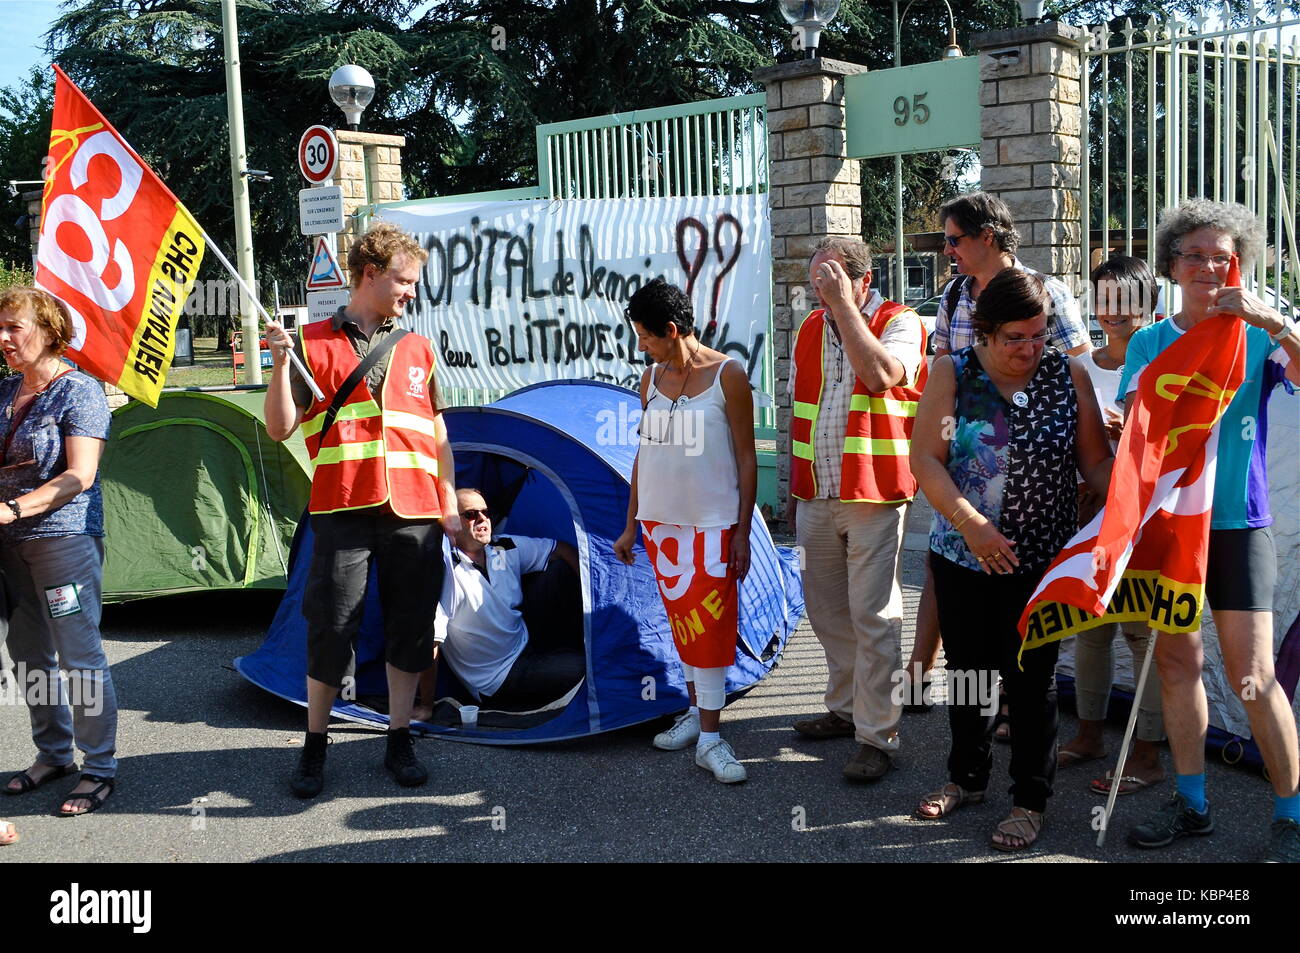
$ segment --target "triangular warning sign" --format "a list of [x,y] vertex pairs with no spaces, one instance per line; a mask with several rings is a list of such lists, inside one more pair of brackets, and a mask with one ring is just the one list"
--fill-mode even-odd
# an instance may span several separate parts
[[337,260],[326,236],[317,236],[306,283],[306,290],[313,291],[340,289],[346,286]]

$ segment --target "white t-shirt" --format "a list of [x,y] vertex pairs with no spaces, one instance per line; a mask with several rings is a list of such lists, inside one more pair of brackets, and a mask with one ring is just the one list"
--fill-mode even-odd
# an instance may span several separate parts
[[1106,409],[1122,415],[1124,410],[1117,401],[1117,395],[1123,369],[1123,365],[1113,370],[1102,368],[1096,363],[1094,350],[1078,358],[1082,363],[1089,377],[1104,419]]
[[[554,540],[513,536],[504,538],[486,546],[486,577],[469,557],[457,550],[453,550],[452,575],[454,586],[454,602],[441,652],[455,674],[476,697],[495,694],[527,644],[528,634],[520,609],[522,602],[521,575],[544,569],[556,545]],[[499,543],[513,541],[513,548]]]

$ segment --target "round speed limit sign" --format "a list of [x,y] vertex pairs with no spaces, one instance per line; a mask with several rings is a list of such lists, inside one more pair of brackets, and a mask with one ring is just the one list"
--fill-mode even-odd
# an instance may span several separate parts
[[302,174],[313,185],[321,184],[334,176],[338,160],[338,145],[333,131],[326,126],[314,125],[306,130],[300,140],[298,148],[299,167]]

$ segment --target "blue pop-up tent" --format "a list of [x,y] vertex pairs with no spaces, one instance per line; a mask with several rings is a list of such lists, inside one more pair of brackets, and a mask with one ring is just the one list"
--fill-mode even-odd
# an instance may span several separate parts
[[[569,694],[544,710],[519,717],[481,715],[477,728],[468,729],[446,716],[420,725],[432,734],[480,743],[517,744],[572,738],[647,721],[686,708],[685,683],[657,586],[643,548],[630,568],[616,559],[612,547],[625,523],[640,407],[636,393],[612,385],[583,381],[559,381],[529,386],[485,407],[447,409],[444,415],[456,459],[457,485],[480,488],[496,510],[508,509],[495,523],[495,533],[561,539],[576,546],[580,560],[586,675]],[[741,624],[734,664],[727,671],[727,689],[731,695],[749,690],[777,664],[784,646],[803,614],[803,598],[793,552],[775,546],[760,515],[755,513],[751,539],[751,570],[741,586]],[[294,541],[288,590],[265,641],[256,653],[235,660],[236,669],[253,683],[287,699],[305,705],[305,625],[300,609],[311,547],[310,528],[304,520]],[[380,606],[371,586],[357,647],[356,692],[359,700],[385,693]],[[387,716],[356,701],[339,701],[333,713],[342,718],[384,724]],[[456,690],[453,677],[441,671],[438,697]]]

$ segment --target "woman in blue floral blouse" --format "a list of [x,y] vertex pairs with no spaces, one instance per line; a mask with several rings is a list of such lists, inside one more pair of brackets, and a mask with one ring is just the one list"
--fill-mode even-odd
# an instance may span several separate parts
[[1010,706],[1013,810],[992,835],[992,847],[1006,851],[1026,849],[1038,838],[1056,767],[1057,702],[1054,681],[1056,643],[1026,654],[1020,669],[1017,621],[1046,567],[1077,529],[1077,467],[1092,488],[1105,496],[1113,459],[1091,383],[1082,366],[1047,344],[1050,300],[1040,277],[1009,268],[990,281],[980,297],[974,317],[979,343],[936,360],[918,411],[911,450],[912,469],[935,511],[930,540],[930,553],[948,674],[951,742],[947,785],[924,797],[915,813],[922,819],[943,818],[964,804],[983,802],[992,764],[991,747],[998,704],[996,677],[1000,671]]

